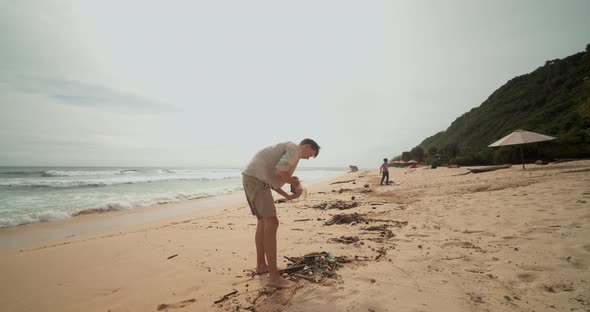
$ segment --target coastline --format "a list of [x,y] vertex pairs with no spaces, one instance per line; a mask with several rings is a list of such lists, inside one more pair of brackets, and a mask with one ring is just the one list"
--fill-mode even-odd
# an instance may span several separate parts
[[[265,276],[249,276],[256,258],[253,240],[256,221],[244,202],[227,205],[94,234],[76,236],[50,242],[30,245],[23,249],[0,249],[0,264],[5,270],[5,282],[0,286],[2,307],[11,311],[218,311],[254,309],[260,311],[468,311],[481,310],[500,311],[585,310],[590,302],[588,291],[590,256],[590,222],[589,160],[534,167],[521,170],[518,166],[486,173],[464,175],[466,168],[410,169],[390,168],[390,177],[398,184],[380,187],[377,169],[350,173],[309,186],[309,196],[277,205],[279,221],[278,246],[279,266],[284,267],[289,263],[283,257],[297,257],[313,252],[324,251],[354,259],[338,270],[339,279],[319,284],[300,279],[297,288],[288,290],[267,289]],[[363,215],[367,222],[326,225],[334,215],[356,213]],[[323,204],[333,204],[339,201],[359,204],[346,210],[313,208]],[[368,226],[385,226],[392,235],[369,231]],[[343,237],[357,237],[359,241],[349,244],[336,242]],[[226,301],[213,303],[236,290]],[[78,216],[98,219],[103,215]]]
[[[241,191],[241,169],[219,168],[192,168],[128,167],[124,168],[104,167],[0,167],[0,229],[40,222],[48,222],[67,219],[81,215],[101,213],[150,207],[170,203],[175,203],[214,196],[222,196]],[[340,168],[319,168],[300,168],[299,173],[305,181],[312,183],[333,177],[347,171]]]
[[[62,240],[76,236],[89,236],[132,227],[136,227],[151,223],[157,223],[187,215],[205,215],[209,213],[213,213],[217,210],[246,204],[243,191],[235,191],[226,193],[179,201],[164,203],[159,203],[146,207],[139,207],[131,209],[89,209],[65,219],[41,222],[36,222],[13,226],[0,228],[0,249],[6,249],[24,247],[28,244],[33,245]],[[309,188],[339,179],[341,175],[327,179],[315,181],[310,184]],[[273,192],[276,199],[281,198],[281,196]]]
[[31,223],[9,227],[0,228],[0,249],[22,247],[28,244],[38,244],[66,239],[75,236],[89,236],[104,232],[115,231],[129,227],[134,227],[153,222],[182,217],[182,215],[203,213],[211,209],[218,209],[225,206],[239,203],[242,192],[231,192],[231,193],[169,203],[157,204],[148,207],[120,210],[113,210],[76,215],[66,219]]

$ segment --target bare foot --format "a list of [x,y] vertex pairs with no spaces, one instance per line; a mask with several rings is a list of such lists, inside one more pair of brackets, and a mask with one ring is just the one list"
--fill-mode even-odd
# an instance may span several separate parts
[[275,281],[273,280],[269,280],[268,286],[281,289],[291,288],[297,285],[298,284],[294,282],[286,279],[282,277],[279,277],[279,279]]
[[259,274],[263,274],[268,273],[268,268],[265,264],[264,266],[257,266],[256,269],[256,273]]

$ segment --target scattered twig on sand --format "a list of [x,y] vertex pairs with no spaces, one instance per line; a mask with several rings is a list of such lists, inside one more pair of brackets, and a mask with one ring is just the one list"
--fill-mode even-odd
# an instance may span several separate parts
[[344,183],[354,182],[355,180],[353,179],[351,180],[339,181],[331,183],[330,185]]
[[302,222],[312,220],[308,218],[309,219],[299,219],[293,221],[295,222]]
[[295,265],[288,267],[284,269],[279,270],[279,272],[280,274],[285,273],[290,273],[298,271],[304,268],[306,266],[302,264],[300,265]]
[[380,224],[382,225],[372,226],[371,226],[363,228],[363,230],[370,231],[383,231],[388,230],[388,228],[392,225],[386,224]]
[[358,202],[355,201],[349,202],[338,200],[337,201],[329,203],[325,202],[312,206],[312,208],[321,209],[335,209],[344,210],[353,208],[359,206]]
[[338,192],[340,194],[344,192],[353,191],[352,189],[348,188],[341,188],[338,190],[332,190],[332,192]]
[[350,244],[358,242],[360,239],[356,236],[342,236],[338,238],[331,238],[327,241],[334,243]]
[[387,251],[384,247],[380,247],[377,251],[378,255],[376,256],[375,261],[377,261],[382,257],[386,255]]
[[178,256],[180,254],[176,254],[172,255],[168,257],[167,258],[167,259],[171,259]]
[[341,214],[333,216],[330,220],[324,223],[324,225],[343,224],[347,224],[366,223],[369,221],[361,214],[353,213],[355,214]]
[[392,231],[387,228],[391,226],[392,225],[386,224],[381,224],[383,225],[365,227],[363,230],[368,231],[374,231],[379,232],[380,236],[384,239],[388,239],[394,237],[395,237],[395,235]]
[[402,228],[401,227],[408,225],[408,221],[401,221],[385,219],[367,219],[367,221],[376,222],[384,222],[389,223],[390,226],[398,227]]
[[233,291],[225,295],[220,299],[214,302],[214,304],[216,304],[224,301],[228,299],[229,299],[229,297],[238,293],[238,291],[236,290]]

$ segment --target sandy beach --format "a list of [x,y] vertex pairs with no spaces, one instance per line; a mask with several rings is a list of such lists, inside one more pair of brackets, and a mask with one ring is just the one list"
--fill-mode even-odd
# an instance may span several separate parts
[[[98,227],[94,230],[57,239],[53,236],[39,237],[35,243],[28,240],[0,249],[0,265],[2,272],[0,303],[3,311],[314,311],[590,311],[590,160],[541,165],[528,165],[526,171],[518,166],[486,173],[468,174],[466,168],[391,168],[390,175],[395,185],[379,186],[378,170],[359,171],[311,186],[307,197],[276,205],[280,222],[278,244],[280,268],[290,263],[285,257],[299,257],[316,252],[328,252],[335,257],[345,256],[350,260],[337,270],[338,277],[317,283],[301,277],[295,289],[277,290],[266,288],[267,277],[250,274],[255,265],[254,233],[256,221],[242,197],[237,195],[206,210],[194,212],[177,208],[198,205],[198,200],[139,210],[78,217],[65,221],[27,225],[0,230],[0,240],[13,239],[46,229],[53,230],[81,223],[110,222],[167,207],[183,212],[110,227]],[[335,215],[359,213],[365,221],[326,225]],[[214,303],[230,293],[223,302]]]

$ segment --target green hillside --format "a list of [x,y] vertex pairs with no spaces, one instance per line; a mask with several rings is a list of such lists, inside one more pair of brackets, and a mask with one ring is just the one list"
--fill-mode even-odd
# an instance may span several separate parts
[[529,161],[538,159],[551,160],[557,158],[575,158],[590,157],[590,43],[584,52],[578,53],[563,59],[550,60],[531,73],[513,78],[493,93],[479,106],[457,118],[447,129],[426,139],[411,151],[404,153],[406,157],[419,158],[421,153],[425,155],[423,160],[433,160],[433,155],[446,155],[455,163],[466,165],[481,164],[494,164],[519,161],[518,148],[506,147],[491,149],[488,145],[517,129],[522,129],[558,137],[558,141],[526,145],[526,157]]

